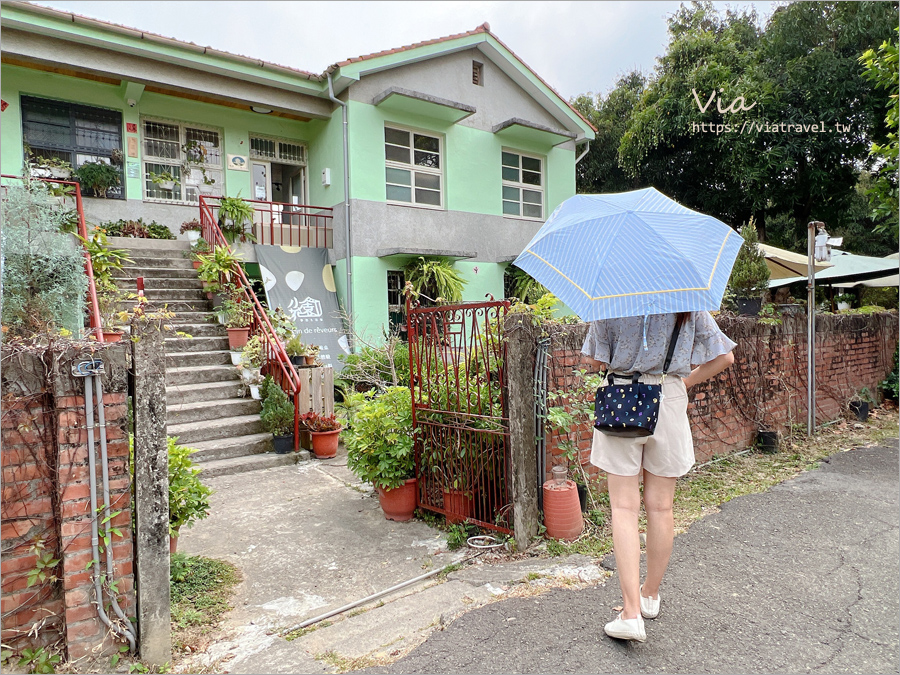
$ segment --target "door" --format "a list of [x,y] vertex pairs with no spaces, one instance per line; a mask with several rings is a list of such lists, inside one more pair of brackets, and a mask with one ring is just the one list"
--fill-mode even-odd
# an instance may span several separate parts
[[[250,166],[252,180],[251,199],[262,201],[271,201],[271,174],[269,162],[252,161]],[[254,233],[259,243],[273,243],[273,217],[270,209],[263,205],[256,205],[254,220]]]

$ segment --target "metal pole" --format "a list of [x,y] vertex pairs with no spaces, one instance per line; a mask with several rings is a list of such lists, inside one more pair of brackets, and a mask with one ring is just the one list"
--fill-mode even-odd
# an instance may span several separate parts
[[808,399],[808,436],[812,436],[815,432],[815,276],[815,241],[816,227],[820,225],[819,221],[808,222],[808,297],[807,302],[808,334],[807,338],[808,360],[807,377]]

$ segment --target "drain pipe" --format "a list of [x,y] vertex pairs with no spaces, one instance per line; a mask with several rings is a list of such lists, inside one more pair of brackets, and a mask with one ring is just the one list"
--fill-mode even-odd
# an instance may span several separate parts
[[546,474],[546,429],[545,422],[547,411],[547,363],[550,346],[550,338],[543,338],[539,341],[536,359],[534,377],[534,402],[535,432],[538,439],[537,448],[537,492],[539,509],[543,510],[543,492],[542,487]]
[[[352,287],[352,255],[350,217],[350,190],[349,152],[348,117],[348,104],[334,96],[332,75],[329,71],[327,75],[328,93],[330,100],[341,107],[342,111],[343,158],[344,168],[344,221],[346,256],[346,310],[350,323],[350,334],[353,335],[353,323],[352,298],[353,294]],[[355,352],[355,346],[351,338],[350,342],[351,352]]]
[[575,160],[575,165],[576,165],[588,154],[590,147],[590,141],[586,141],[586,145],[584,150]]
[[[86,425],[88,438],[89,481],[91,517],[92,574],[99,618],[101,622],[113,631],[126,639],[132,652],[136,654],[136,640],[132,632],[112,622],[103,607],[103,597],[100,576],[99,532],[98,521],[96,467],[94,433],[95,426],[94,421],[93,378],[103,372],[102,361],[94,360],[80,363],[73,367],[73,376],[84,378],[85,406]],[[98,404],[102,408],[102,398]],[[111,580],[109,573],[106,579]]]

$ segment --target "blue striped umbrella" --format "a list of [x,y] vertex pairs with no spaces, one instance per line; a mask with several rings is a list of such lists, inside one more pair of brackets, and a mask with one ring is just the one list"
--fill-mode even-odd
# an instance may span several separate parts
[[550,290],[584,321],[687,311],[718,310],[736,257],[743,240],[737,232],[719,220],[684,207],[651,187],[626,193],[574,196],[559,205],[514,263]]

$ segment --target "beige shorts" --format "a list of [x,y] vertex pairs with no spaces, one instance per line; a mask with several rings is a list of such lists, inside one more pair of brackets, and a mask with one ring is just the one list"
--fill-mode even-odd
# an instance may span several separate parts
[[[605,472],[617,475],[632,476],[639,474],[642,468],[652,474],[663,477],[678,477],[687,473],[695,462],[693,443],[687,412],[688,397],[684,381],[679,377],[670,375],[665,378],[658,422],[653,435],[633,438],[608,435],[594,429],[590,462]],[[643,375],[640,382],[659,383],[661,376]]]

